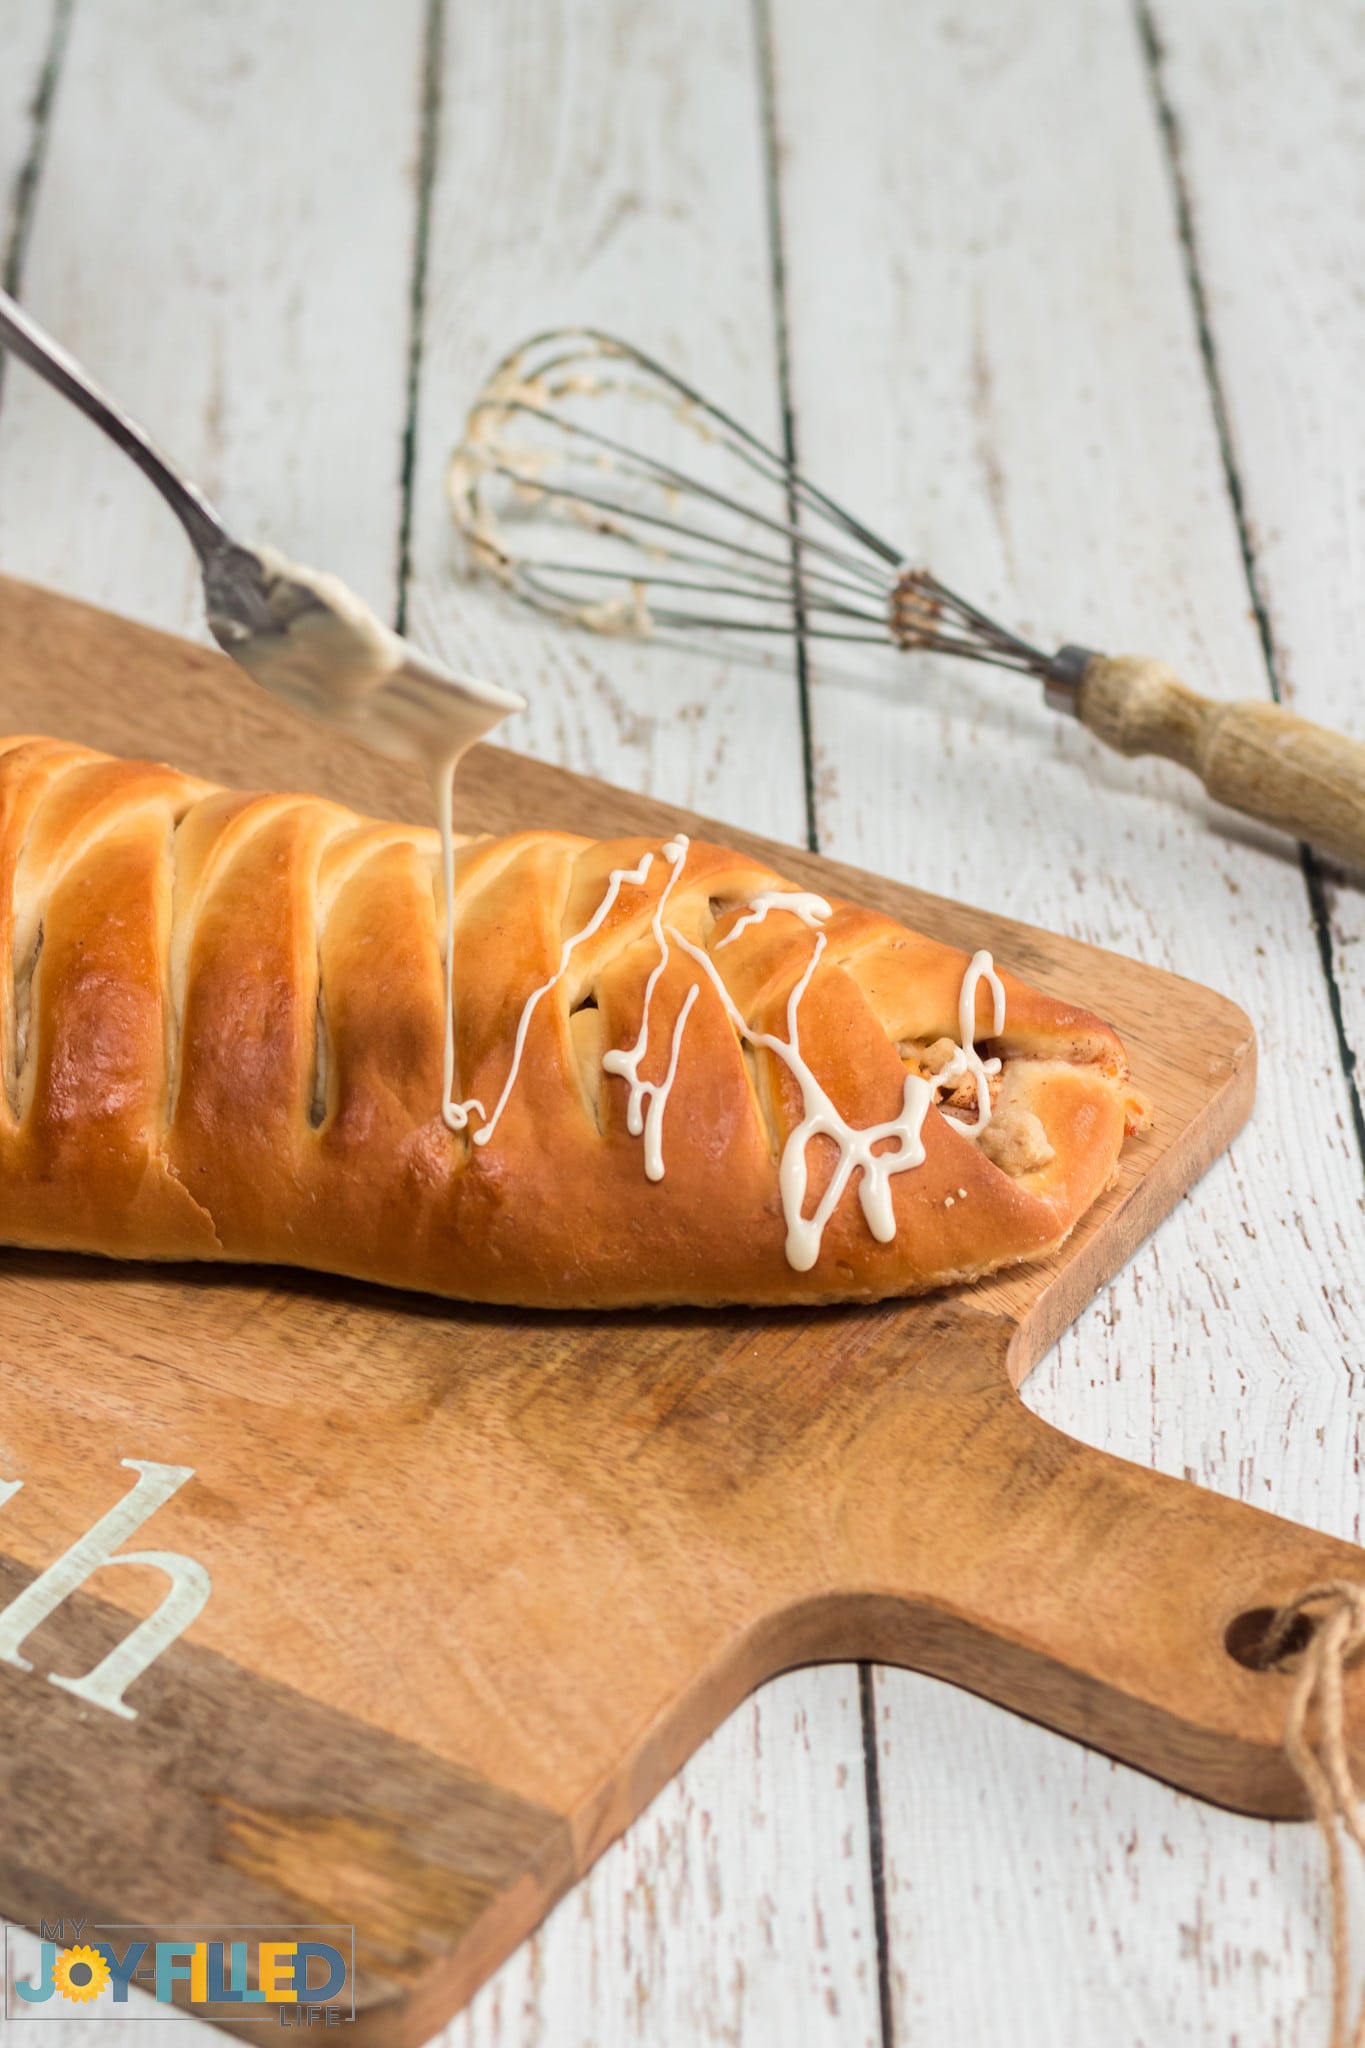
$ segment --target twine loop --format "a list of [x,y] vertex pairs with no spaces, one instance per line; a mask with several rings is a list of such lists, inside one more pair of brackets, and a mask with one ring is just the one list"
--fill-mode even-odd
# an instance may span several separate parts
[[1337,1579],[1311,1587],[1280,1607],[1270,1620],[1256,1660],[1262,1669],[1299,1657],[1286,1714],[1284,1744],[1287,1757],[1304,1784],[1327,1848],[1331,1897],[1333,1977],[1332,2048],[1365,2048],[1365,1993],[1351,2028],[1348,2012],[1351,1982],[1347,1887],[1341,1830],[1365,1857],[1365,1830],[1360,1811],[1360,1793],[1352,1774],[1345,1734],[1344,1671],[1365,1644],[1365,1586]]

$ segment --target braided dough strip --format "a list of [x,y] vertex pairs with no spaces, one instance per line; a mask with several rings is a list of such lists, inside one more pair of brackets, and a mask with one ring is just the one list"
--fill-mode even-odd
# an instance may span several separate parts
[[[971,1278],[1054,1248],[1113,1177],[1124,1132],[1137,1118],[1120,1040],[1106,1023],[1001,974],[1007,1003],[990,1126],[974,1138],[971,1099],[927,1110],[923,1165],[890,1176],[895,1235],[872,1237],[851,1175],[806,1272],[788,1262],[778,1163],[804,1104],[790,1067],[753,1037],[787,1038],[789,1001],[800,984],[800,1051],[843,1118],[859,1130],[897,1117],[907,1072],[932,1075],[955,1036],[967,956],[858,906],[834,902],[817,933],[772,896],[787,886],[761,863],[714,845],[691,844],[682,863],[644,839],[597,843],[547,830],[457,843],[453,900],[454,1101],[485,1105],[455,1131],[444,1120],[445,913],[436,833],[373,821],[314,797],[225,792],[160,764],[124,761],[47,738],[0,739],[0,1242],[138,1258],[276,1261],[472,1300],[555,1307],[875,1299]],[[648,1042],[636,1078],[673,1084],[649,1134],[661,1178],[646,1177],[647,1144],[628,1128],[629,1070],[652,976]],[[807,1147],[807,1217],[831,1180],[836,1147],[818,1136]],[[564,962],[564,941],[594,923],[616,870],[638,870],[654,857]],[[513,1045],[531,994],[553,981],[530,1014],[512,1087]],[[976,987],[976,1033],[991,1039],[991,991]],[[656,916],[665,887],[669,953],[661,968]],[[500,1099],[496,1129],[476,1142]]]

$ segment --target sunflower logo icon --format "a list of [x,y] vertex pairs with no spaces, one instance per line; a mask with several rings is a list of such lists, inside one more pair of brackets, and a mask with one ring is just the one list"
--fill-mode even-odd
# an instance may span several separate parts
[[72,2003],[87,2003],[97,1998],[110,1982],[110,1973],[103,1955],[96,1949],[87,1945],[73,1945],[58,1954],[53,1967],[53,1984],[62,1996]]

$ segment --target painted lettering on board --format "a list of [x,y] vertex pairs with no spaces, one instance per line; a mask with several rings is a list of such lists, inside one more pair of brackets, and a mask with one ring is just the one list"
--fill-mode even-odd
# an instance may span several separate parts
[[[132,1490],[0,1611],[0,1661],[27,1673],[35,1667],[20,1652],[25,1640],[100,1568],[125,1564],[152,1566],[164,1573],[171,1583],[157,1608],[142,1620],[84,1677],[48,1672],[49,1682],[83,1701],[128,1720],[137,1714],[124,1700],[125,1691],[200,1614],[211,1592],[210,1575],[201,1563],[182,1554],[163,1550],[119,1551],[122,1544],[194,1475],[194,1468],[124,1458],[122,1465],[138,1475]],[[0,1480],[0,1508],[20,1490],[23,1482]]]

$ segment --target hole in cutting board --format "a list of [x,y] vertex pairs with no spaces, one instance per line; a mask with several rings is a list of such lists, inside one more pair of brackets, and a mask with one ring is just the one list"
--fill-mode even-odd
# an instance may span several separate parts
[[1246,1610],[1234,1617],[1225,1631],[1225,1647],[1236,1662],[1253,1671],[1281,1670],[1290,1659],[1302,1653],[1314,1634],[1315,1623],[1307,1614],[1299,1614],[1289,1629],[1282,1648],[1273,1665],[1267,1665],[1262,1659],[1262,1647],[1277,1610],[1267,1606]]

